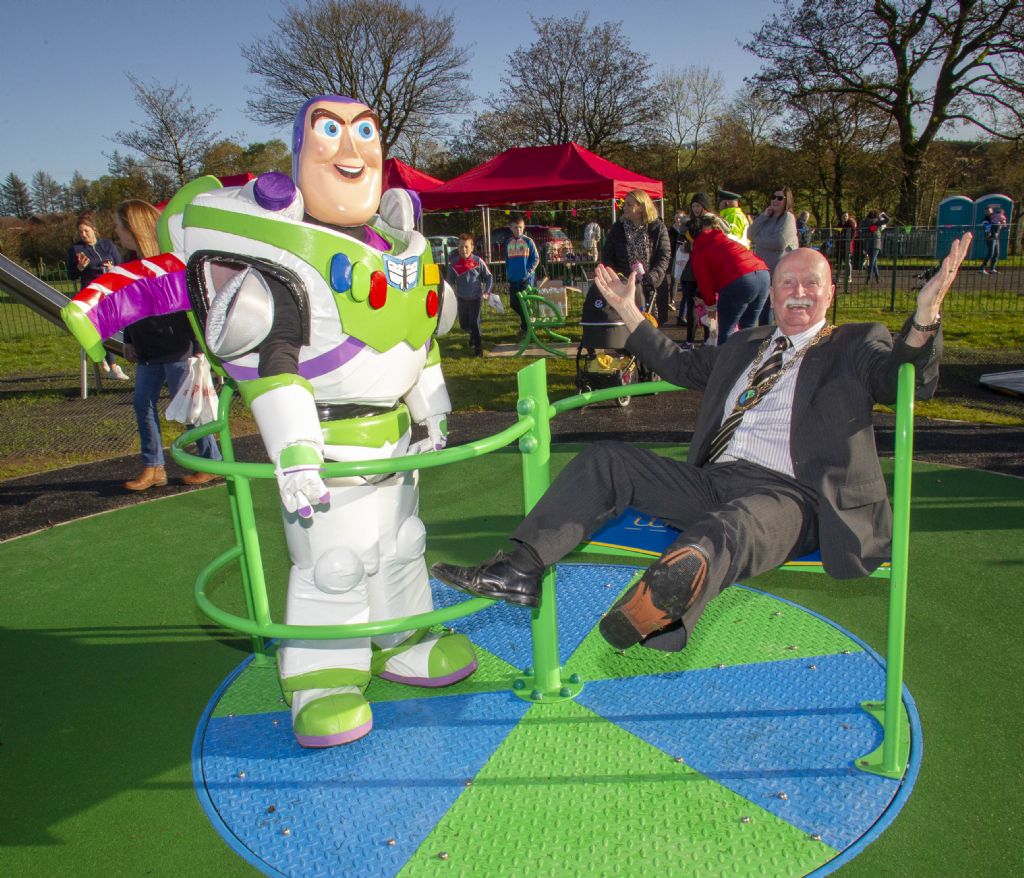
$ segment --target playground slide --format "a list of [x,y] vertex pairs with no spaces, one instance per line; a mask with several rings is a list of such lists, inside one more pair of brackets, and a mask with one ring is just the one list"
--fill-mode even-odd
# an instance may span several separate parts
[[[62,329],[66,328],[60,316],[60,309],[69,302],[69,298],[4,256],[0,255],[0,290],[7,293],[45,319],[53,323]],[[122,354],[122,337],[119,333],[104,343],[114,353]]]

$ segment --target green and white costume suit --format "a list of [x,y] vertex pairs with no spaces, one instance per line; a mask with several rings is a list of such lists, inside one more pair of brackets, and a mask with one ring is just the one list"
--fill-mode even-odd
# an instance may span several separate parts
[[[210,353],[235,381],[254,414],[268,454],[277,469],[291,567],[286,614],[288,624],[348,624],[430,612],[432,604],[424,558],[425,530],[418,516],[417,473],[319,480],[320,462],[388,458],[443,446],[449,404],[434,336],[446,295],[424,238],[411,228],[411,213],[402,210],[402,190],[386,192],[380,210],[395,226],[375,215],[366,234],[376,248],[345,232],[302,220],[301,193],[284,211],[269,211],[256,204],[250,185],[200,194],[184,209],[183,222],[189,293]],[[352,740],[370,730],[370,710],[361,694],[373,673],[414,685],[445,685],[470,674],[477,667],[470,643],[462,636],[415,632],[335,641],[291,641],[280,646],[279,660],[282,688],[292,700],[293,724],[301,744],[327,746]],[[271,344],[284,288],[302,324],[297,373],[259,374],[262,347]],[[411,423],[425,424],[430,437],[414,448],[411,444]]]

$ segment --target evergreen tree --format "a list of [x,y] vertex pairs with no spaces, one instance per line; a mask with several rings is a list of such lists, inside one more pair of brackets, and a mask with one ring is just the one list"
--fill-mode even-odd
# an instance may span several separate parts
[[31,199],[29,189],[24,180],[12,172],[8,175],[0,189],[3,196],[4,214],[13,215],[26,220],[31,214]]

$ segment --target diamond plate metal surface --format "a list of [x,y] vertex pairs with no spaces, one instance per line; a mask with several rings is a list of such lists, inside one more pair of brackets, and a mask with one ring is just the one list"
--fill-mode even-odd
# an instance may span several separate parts
[[[880,729],[856,704],[882,693],[884,671],[875,658],[827,622],[758,592],[731,587],[712,603],[686,651],[675,655],[636,648],[618,655],[592,628],[637,570],[615,565],[562,565],[559,570],[560,653],[567,672],[581,673],[587,683],[579,701],[540,705],[520,701],[507,690],[516,669],[531,663],[529,612],[501,604],[453,624],[475,642],[481,667],[471,679],[441,690],[424,690],[375,680],[368,689],[376,725],[370,736],[346,747],[305,751],[295,743],[273,669],[248,666],[220,697],[201,739],[199,791],[210,800],[239,848],[251,851],[250,861],[287,875],[554,875],[804,875],[827,862],[877,821],[900,783],[853,771],[852,761],[879,743]],[[436,605],[463,600],[457,592],[435,584]]]
[[[559,624],[559,644],[560,660],[565,663],[604,613],[638,571],[636,567],[604,564],[559,564],[557,568],[557,608]],[[499,603],[482,612],[456,621],[450,626],[468,635],[474,643],[488,650],[513,666],[521,668],[532,663],[530,632],[530,611],[524,608]],[[440,608],[465,600],[465,595],[432,580],[435,607]]]
[[756,804],[842,851],[871,827],[899,789],[899,781],[857,771],[853,760],[881,744],[881,727],[858,707],[861,700],[884,691],[884,670],[868,653],[814,657],[813,663],[804,659],[590,683],[579,700],[597,713],[668,753],[682,755],[687,764]]
[[861,646],[824,620],[765,594],[738,585],[726,589],[709,603],[686,648],[679,653],[668,653],[636,646],[621,654],[611,648],[596,630],[592,631],[566,666],[566,671],[578,673],[584,681],[635,675],[657,674],[704,668],[745,664],[827,654],[847,650],[860,652]]
[[272,713],[212,719],[207,728],[203,745],[203,781],[211,801],[237,840],[266,865],[292,876],[388,876],[396,874],[499,745],[530,707],[509,694],[479,694],[375,704],[373,734],[351,745],[320,750],[304,750],[295,741],[288,721]]
[[[616,726],[601,719],[575,702],[534,706],[400,873],[403,878],[437,875],[477,876],[484,878],[535,876],[627,876],[631,875],[728,876],[803,875],[834,856],[836,852]],[[447,852],[447,861],[438,861],[438,851]]]

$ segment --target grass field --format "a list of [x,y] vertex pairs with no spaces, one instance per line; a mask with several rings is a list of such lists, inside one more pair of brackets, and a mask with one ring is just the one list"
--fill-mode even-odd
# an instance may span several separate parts
[[[80,350],[71,337],[22,306],[0,297],[0,479],[130,453],[137,449],[134,419],[126,386],[107,382],[99,396],[110,395],[110,402],[97,417],[78,417]],[[943,378],[937,398],[918,404],[919,416],[1005,425],[1024,425],[1024,404],[1019,399],[1001,396],[977,386],[980,374],[1024,366],[1022,314],[1018,312],[992,312],[985,293],[975,293],[975,309],[948,309],[944,326],[946,349],[943,364]],[[473,357],[466,335],[457,328],[440,340],[446,380],[456,411],[512,410],[516,401],[516,372],[530,361],[524,357]],[[835,322],[879,321],[896,330],[904,321],[907,310],[889,311],[885,305],[863,306],[861,296],[840,297]],[[519,318],[509,311],[500,316],[485,306],[481,323],[486,347],[515,341]],[[575,360],[548,358],[549,395],[555,400],[574,394]],[[579,338],[578,318],[583,294],[570,294],[570,324],[563,332],[573,339]],[[256,429],[246,412],[234,426],[238,436]],[[169,443],[182,431],[180,424],[164,423],[164,440]],[[899,298],[912,302],[913,290],[902,290]]]

